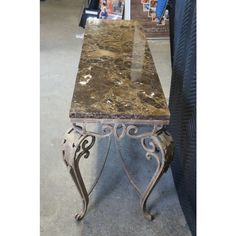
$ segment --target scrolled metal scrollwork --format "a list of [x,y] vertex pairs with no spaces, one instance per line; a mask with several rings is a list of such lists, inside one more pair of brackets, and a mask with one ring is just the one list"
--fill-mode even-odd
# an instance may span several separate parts
[[79,124],[81,125],[73,124],[76,131],[82,135],[93,135],[93,136],[102,138],[107,137],[111,135],[113,135],[116,139],[120,140],[126,136],[124,135],[126,135],[131,138],[138,139],[156,134],[162,127],[161,126],[153,125],[152,131],[141,133],[139,133],[139,127],[135,125],[133,125],[121,123],[117,122],[119,123],[109,124],[102,124],[102,131],[101,133],[88,131],[86,128],[85,124]]
[[[85,124],[73,124],[73,128],[68,132],[69,138],[65,138],[64,141],[63,157],[65,162],[78,189],[83,201],[83,208],[81,213],[76,215],[76,219],[79,220],[83,218],[87,210],[89,199],[89,195],[97,183],[101,175],[109,153],[111,142],[111,136],[114,136],[119,155],[122,162],[123,168],[130,182],[134,187],[140,198],[140,204],[144,214],[147,219],[152,220],[153,217],[146,208],[147,201],[153,189],[158,182],[164,172],[168,169],[169,165],[172,160],[174,147],[173,140],[171,136],[163,126],[153,125],[152,131],[146,132],[141,132],[142,130],[136,125],[119,123],[105,124],[101,124],[100,132],[92,132],[87,130]],[[142,193],[130,175],[117,142],[124,138],[126,135],[133,139],[140,139],[142,147],[146,153],[145,155],[148,160],[155,158],[157,164],[156,169],[145,191]],[[88,158],[90,154],[90,150],[94,144],[97,137],[100,138],[104,138],[108,137],[109,141],[104,163],[96,180],[89,191],[86,190],[79,168],[79,162],[82,157]]]
[[76,132],[77,132],[81,135],[91,135],[96,137],[103,138],[111,136],[113,133],[114,127],[112,125],[108,124],[103,124],[102,127],[102,131],[101,133],[89,131],[87,130],[85,125],[83,124],[81,125],[73,124],[73,126]]
[[63,148],[62,152],[63,154],[63,158],[65,163],[69,169],[69,171],[81,196],[83,205],[83,208],[80,214],[76,214],[75,218],[77,219],[75,220],[81,220],[84,216],[87,210],[87,208],[89,201],[89,195],[87,191],[80,171],[79,164],[81,157],[88,158],[90,154],[90,150],[94,144],[95,142],[95,137],[90,135],[76,135],[75,131],[73,128],[68,132],[67,131],[66,136],[63,142]]
[[[95,137],[90,135],[85,135],[79,143],[75,152],[74,158],[75,162],[76,163],[80,161],[78,160],[82,157],[84,157],[86,159],[88,158],[90,153],[90,149],[91,149],[95,142]],[[89,142],[89,138],[91,139]]]
[[156,125],[154,125],[152,131],[150,132],[139,133],[139,128],[135,125],[128,125],[127,128],[127,136],[131,138],[139,139],[145,137],[153,135],[160,129],[161,129],[161,127]]
[[157,164],[156,170],[144,193],[142,195],[140,199],[140,204],[143,211],[144,215],[148,220],[152,220],[153,219],[153,215],[152,215],[147,211],[146,206],[147,201],[153,189],[158,182],[162,175],[168,168],[173,156],[174,146],[173,140],[170,134],[169,134],[164,128],[158,131],[154,137],[154,135],[149,137],[142,138],[141,142],[143,147],[146,152],[146,157],[149,161],[153,156],[156,160]]
[[160,143],[158,139],[158,136],[151,136],[149,137],[142,138],[141,142],[143,147],[146,152],[146,157],[149,161],[150,160],[154,157],[157,163],[157,166],[154,174],[146,189],[142,195],[140,199],[140,204],[143,211],[144,216],[149,220],[153,220],[153,215],[152,215],[147,211],[146,206],[147,201],[153,189],[162,175],[162,171],[164,167],[165,160],[164,156],[164,152]]
[[[119,140],[120,140],[126,135],[127,129],[125,124],[121,123],[116,123],[118,124],[114,124],[113,129],[113,133],[115,138]],[[121,131],[119,135],[118,130],[120,130],[121,128]]]

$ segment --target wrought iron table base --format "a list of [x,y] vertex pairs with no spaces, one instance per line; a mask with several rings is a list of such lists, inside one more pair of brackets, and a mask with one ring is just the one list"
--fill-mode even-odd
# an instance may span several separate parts
[[[102,173],[110,150],[111,142],[111,135],[114,135],[115,139],[115,143],[117,147],[120,159],[121,159],[123,168],[130,182],[138,194],[140,199],[140,205],[144,215],[148,220],[152,220],[153,216],[147,211],[146,206],[147,201],[153,189],[158,182],[162,175],[168,168],[173,156],[174,144],[171,136],[163,126],[154,125],[153,131],[139,134],[138,127],[134,125],[118,124],[104,124],[102,127],[102,133],[91,132],[87,131],[85,126],[73,124],[74,127],[69,130],[66,134],[63,142],[63,146],[62,150],[64,162],[68,168],[78,190],[82,198],[83,206],[81,213],[75,216],[76,220],[80,220],[85,216],[89,201],[89,196],[97,183]],[[149,160],[154,157],[157,162],[157,168],[145,191],[142,193],[131,177],[121,152],[117,141],[121,140],[126,135],[134,139],[140,139],[142,146],[146,152],[146,158]],[[104,162],[97,178],[89,191],[86,188],[80,171],[79,164],[81,158],[88,158],[90,154],[90,150],[94,145],[96,138],[103,138],[108,136],[109,140]]]

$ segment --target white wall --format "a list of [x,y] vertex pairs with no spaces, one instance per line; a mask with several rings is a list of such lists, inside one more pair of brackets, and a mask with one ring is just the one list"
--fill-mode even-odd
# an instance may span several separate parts
[[131,12],[130,13],[131,4],[131,0],[125,0],[125,17],[124,15],[125,20],[130,20]]

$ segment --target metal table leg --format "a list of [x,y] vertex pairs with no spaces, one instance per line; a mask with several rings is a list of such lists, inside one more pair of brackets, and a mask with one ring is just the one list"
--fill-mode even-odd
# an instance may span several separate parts
[[[140,138],[142,146],[146,152],[146,158],[149,160],[154,157],[157,162],[157,168],[144,193],[142,193],[129,173],[128,168],[126,165],[118,144],[116,140],[115,141],[118,151],[120,159],[121,159],[123,168],[130,182],[138,194],[140,198],[140,204],[144,215],[148,220],[152,220],[153,216],[147,211],[146,207],[146,203],[152,191],[160,179],[163,173],[168,169],[169,165],[172,160],[174,148],[174,144],[173,140],[171,136],[165,129],[161,128],[154,127],[152,133],[147,133],[136,135],[134,134],[138,132],[138,128],[134,126],[130,126],[127,133],[129,137],[137,139]],[[135,132],[131,133],[132,128]]]
[[94,135],[84,134],[79,133],[75,128],[71,128],[66,134],[63,143],[62,152],[64,161],[69,170],[69,174],[70,173],[81,196],[83,204],[83,208],[80,214],[76,214],[75,219],[80,221],[84,217],[86,213],[89,200],[89,196],[98,182],[104,168],[108,155],[110,149],[111,141],[109,136],[108,147],[106,153],[104,162],[97,178],[88,192],[86,188],[80,171],[79,164],[80,160],[82,157],[86,159],[90,156],[90,150],[94,144],[96,139]]

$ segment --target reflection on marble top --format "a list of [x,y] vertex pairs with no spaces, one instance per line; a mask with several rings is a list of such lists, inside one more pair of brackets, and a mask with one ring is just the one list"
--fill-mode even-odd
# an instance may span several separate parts
[[70,118],[114,119],[162,120],[168,120],[170,115],[159,79],[157,75],[151,53],[144,35],[138,22],[134,21],[114,20],[89,19],[87,23],[81,57],[72,100],[70,114]]

